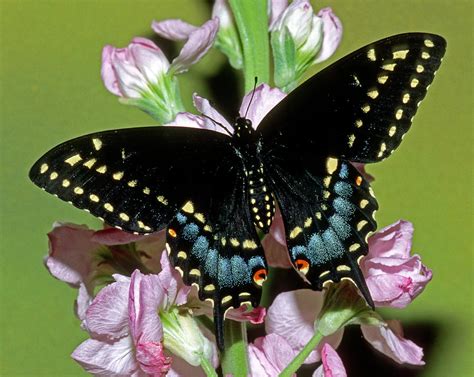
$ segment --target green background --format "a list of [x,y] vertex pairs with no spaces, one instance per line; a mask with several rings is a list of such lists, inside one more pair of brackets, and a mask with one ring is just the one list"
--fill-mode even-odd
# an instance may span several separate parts
[[[207,2],[192,0],[100,0],[92,1],[0,0],[1,28],[0,74],[1,78],[0,108],[1,116],[1,267],[0,375],[5,376],[42,375],[52,376],[85,375],[80,368],[68,355],[86,336],[73,316],[72,305],[76,292],[49,276],[41,261],[48,249],[46,235],[55,219],[98,226],[94,219],[36,188],[27,179],[28,168],[44,152],[60,142],[78,135],[100,130],[153,123],[137,109],[120,105],[103,87],[100,78],[100,53],[106,43],[124,47],[133,36],[151,36],[150,24],[152,19],[181,18],[198,25],[210,17]],[[469,376],[473,374],[472,301],[473,274],[472,239],[472,125],[473,6],[470,1],[413,0],[393,1],[341,1],[318,1],[317,8],[331,4],[345,26],[343,41],[333,60],[367,43],[392,34],[409,31],[429,31],[441,34],[448,40],[447,54],[427,97],[422,105],[409,135],[393,157],[368,170],[377,177],[374,185],[381,207],[377,217],[382,227],[402,217],[415,223],[414,251],[421,254],[425,263],[434,270],[434,279],[423,294],[406,310],[388,313],[408,323],[428,324],[436,331],[422,376]],[[183,94],[188,104],[192,91],[209,96],[204,80],[225,59],[214,51],[182,78]]]

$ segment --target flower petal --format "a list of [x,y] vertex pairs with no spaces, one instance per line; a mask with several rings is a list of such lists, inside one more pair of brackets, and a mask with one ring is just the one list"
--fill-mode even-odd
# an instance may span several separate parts
[[86,315],[85,326],[90,333],[100,335],[104,335],[108,338],[113,339],[126,336],[129,330],[128,325],[128,300],[129,282],[115,282],[102,288],[86,311]]
[[367,341],[377,350],[401,364],[424,365],[422,348],[411,341],[403,338],[402,333],[401,326],[399,321],[387,321],[387,326],[372,326],[362,325],[361,328],[363,334]]
[[75,360],[88,372],[94,375],[107,376],[145,376],[139,373],[139,369],[134,357],[133,345],[130,337],[124,337],[116,341],[108,343],[93,339],[89,339],[84,342],[75,349],[71,356]]
[[164,301],[161,305],[165,308],[171,305],[182,305],[187,302],[188,296],[191,290],[191,287],[185,286],[179,273],[171,265],[169,261],[168,255],[166,251],[164,251],[161,257],[161,261],[162,271],[158,275],[161,286],[164,291]]
[[273,28],[276,22],[281,15],[288,6],[288,0],[270,0],[268,3],[270,19],[269,26],[269,30],[273,30]]
[[158,312],[164,300],[165,293],[161,285],[160,280],[158,275],[144,275],[139,270],[135,270],[132,275],[128,295],[128,313],[130,333],[135,344],[150,342],[161,343],[163,336],[163,331],[161,322],[158,315]]
[[166,57],[159,47],[156,44],[149,40],[144,38],[134,38],[129,46],[129,50],[134,59],[136,66],[148,82],[155,84],[158,82],[158,78],[166,73],[169,67],[169,63]]
[[68,224],[54,223],[52,232],[48,233],[49,243],[49,254],[45,259],[45,264],[50,273],[58,279],[77,287],[83,282],[87,283],[94,268],[93,263],[94,252],[101,246],[99,244],[91,240],[91,238],[94,232],[86,227],[72,224]]
[[113,63],[116,48],[110,45],[106,45],[102,51],[102,57],[101,76],[105,86],[107,90],[114,94],[118,96],[122,96],[123,94],[119,88]]
[[164,125],[165,126],[180,127],[195,128],[216,130],[216,125],[203,117],[186,112],[180,112],[173,121]]
[[86,312],[93,300],[93,296],[89,293],[87,287],[82,282],[79,287],[78,294],[78,295],[75,302],[74,309],[76,316],[83,322],[86,318]]
[[189,36],[189,38],[178,55],[173,61],[169,69],[175,73],[180,73],[184,72],[192,65],[198,62],[207,52],[212,46],[219,27],[219,21],[217,17],[208,21],[200,27],[193,31]]
[[[267,333],[275,333],[281,335],[295,350],[300,351],[308,342],[314,334],[314,322],[323,305],[323,293],[305,289],[288,292],[280,293],[275,299],[267,312],[266,325],[266,329]],[[329,343],[336,348],[342,339],[343,330],[341,330],[323,339],[318,346],[316,350],[311,353],[304,363],[312,363],[320,360],[320,356],[317,350],[322,348],[325,343]]]
[[340,20],[334,13],[330,7],[321,9],[318,13],[318,16],[322,18],[323,22],[323,41],[320,49],[316,57],[315,63],[319,63],[331,57],[339,45],[342,38],[342,34],[343,30],[342,24]]
[[171,358],[165,355],[162,343],[158,342],[147,342],[143,343],[139,343],[136,347],[136,356],[137,360],[140,364],[140,368],[149,375],[154,376],[165,376],[170,369],[171,365]]
[[[262,84],[256,87],[254,94],[253,91],[246,94],[243,99],[239,112],[241,117],[245,117],[251,120],[254,128],[255,129],[268,112],[276,106],[286,95],[284,92],[277,88],[272,88],[266,84]],[[249,109],[249,105],[251,98],[252,102]]]
[[97,231],[92,234],[91,239],[94,242],[104,245],[119,245],[139,241],[149,236],[137,235],[131,233],[125,232],[119,229],[115,228],[108,228],[101,230]]
[[249,345],[248,350],[250,373],[251,377],[277,376],[291,361],[295,357],[297,353],[285,339],[285,338],[277,334],[270,334],[264,337],[257,338],[254,343]]
[[232,12],[230,8],[227,0],[215,0],[212,10],[212,18],[217,17],[219,20],[220,30],[225,29],[232,26],[234,23]]
[[190,24],[179,19],[169,19],[162,21],[153,21],[151,27],[160,37],[174,41],[185,40],[189,38],[190,34],[199,28]]
[[[212,106],[208,100],[194,93],[193,97],[193,101],[194,105],[199,112],[212,119],[216,122],[220,123],[230,131],[232,131],[232,128],[226,119],[215,109]],[[205,118],[204,121],[204,126],[203,128],[216,131],[228,135],[221,127],[217,127],[216,124],[209,119]]]
[[314,372],[313,377],[346,377],[347,375],[342,361],[337,353],[329,344],[325,344],[322,349],[321,352],[322,365]]
[[265,255],[266,260],[269,266],[273,267],[286,268],[291,268],[292,266],[289,256],[287,248],[279,243],[275,239],[271,234],[267,234],[262,241],[262,245],[264,249]]
[[[241,322],[249,322],[252,324],[259,324],[263,323],[266,316],[266,308],[260,306],[249,310],[249,308],[246,304],[242,304],[238,309],[232,309],[226,312],[226,318]],[[212,311],[209,312],[212,314]]]
[[412,223],[403,220],[399,220],[393,224],[386,227],[377,232],[369,238],[369,258],[380,257],[406,258],[410,257],[410,253],[414,228]]

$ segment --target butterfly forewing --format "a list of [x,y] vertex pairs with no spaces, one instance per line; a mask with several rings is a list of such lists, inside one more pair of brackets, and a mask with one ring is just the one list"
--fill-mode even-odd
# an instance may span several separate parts
[[318,159],[320,155],[343,157],[348,160],[360,162],[377,162],[389,156],[398,146],[411,124],[418,107],[434,77],[445,51],[446,41],[437,35],[421,33],[410,33],[393,36],[373,43],[354,52],[321,71],[295,90],[270,112],[260,124],[259,129],[270,150],[274,144],[285,144],[291,152],[304,155],[307,160]]
[[188,199],[194,196],[209,195],[210,188],[226,184],[226,169],[220,169],[221,165],[234,165],[235,156],[229,142],[230,138],[222,134],[203,130],[168,127],[146,127],[109,131],[83,136],[64,143],[51,150],[35,163],[30,172],[30,177],[34,183],[62,199],[103,219],[109,224],[131,232],[148,233],[161,229],[166,225],[179,207]]

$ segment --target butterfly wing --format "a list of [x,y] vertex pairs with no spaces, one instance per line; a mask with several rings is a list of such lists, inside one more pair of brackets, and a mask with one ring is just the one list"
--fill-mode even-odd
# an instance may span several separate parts
[[296,269],[302,273],[315,289],[321,289],[325,282],[347,278],[353,280],[371,305],[372,301],[358,265],[360,257],[367,254],[367,236],[377,227],[373,216],[378,206],[369,185],[349,161],[366,163],[379,161],[387,157],[397,148],[408,129],[420,103],[440,64],[446,45],[444,39],[436,35],[420,33],[410,33],[390,37],[364,47],[343,58],[314,76],[290,94],[265,117],[259,126],[266,172],[282,214],[290,257]]
[[208,194],[216,181],[225,183],[227,166],[233,164],[236,158],[230,145],[230,137],[215,132],[177,127],[145,127],[107,131],[83,136],[66,142],[55,147],[36,162],[30,172],[30,179],[43,189],[104,220],[109,224],[131,232],[148,233],[162,229],[186,200],[194,196]]
[[241,158],[236,154],[228,136],[211,131],[174,127],[147,127],[102,132],[84,136],[66,142],[54,148],[38,160],[30,171],[30,179],[45,190],[102,219],[109,224],[131,232],[148,233],[167,227],[167,247],[172,264],[180,271],[186,284],[196,284],[199,289],[199,298],[213,301],[219,346],[223,347],[222,321],[226,311],[232,307],[238,308],[244,302],[257,307],[260,300],[261,286],[266,276],[266,265],[261,245],[250,215]]
[[446,43],[442,37],[436,35],[423,33],[409,33],[394,36],[375,42],[348,55],[315,75],[295,90],[274,108],[264,119],[258,128],[268,145],[286,144],[293,152],[304,153],[306,160],[312,160],[313,153],[317,151],[316,159],[320,155],[341,157],[351,161],[368,163],[380,161],[390,155],[399,145],[404,135],[409,129],[420,102],[424,98],[444,55]]

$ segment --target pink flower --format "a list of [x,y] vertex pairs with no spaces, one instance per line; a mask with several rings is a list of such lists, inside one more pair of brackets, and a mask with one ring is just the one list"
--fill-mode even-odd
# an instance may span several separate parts
[[213,18],[205,23],[200,27],[196,27],[181,20],[177,20],[153,21],[152,28],[157,34],[164,38],[176,41],[186,41],[178,56],[171,62],[170,71],[174,73],[180,73],[184,72],[192,65],[198,62],[207,52],[212,46],[219,27],[219,18]]
[[297,353],[285,339],[285,338],[277,334],[270,334],[266,336],[258,338],[251,344],[248,347],[249,372],[249,376],[254,377],[271,377],[279,375],[297,354]]
[[[46,267],[53,276],[79,290],[75,306],[77,317],[83,320],[85,316],[85,312],[92,300],[95,286],[99,283],[97,280],[99,276],[110,276],[119,270],[129,269],[130,273],[140,264],[144,270],[160,271],[159,256],[164,248],[165,239],[163,231],[147,237],[134,235],[112,228],[96,231],[80,225],[55,223],[52,230],[48,235],[49,239],[49,253],[44,262]],[[136,253],[124,249],[126,245],[135,241]]]
[[[188,113],[180,113],[173,122],[167,124],[167,126],[180,126],[207,129],[226,134],[226,131],[216,125],[216,124],[206,117],[208,117],[220,123],[230,131],[232,132],[232,128],[228,121],[215,109],[213,108],[208,100],[195,94],[194,97],[194,104],[197,110],[206,116],[205,117]],[[252,121],[252,126],[256,129],[258,125],[265,115],[285,97],[285,94],[277,88],[272,88],[266,84],[261,84],[256,88],[253,100],[246,117]],[[244,96],[239,112],[240,116],[245,117],[252,93],[252,91]]]
[[337,353],[329,344],[325,344],[321,351],[321,355],[322,365],[316,369],[317,370],[313,373],[313,377],[346,377],[347,375],[342,361]]
[[[277,334],[283,337],[297,353],[306,345],[314,334],[314,323],[323,305],[324,297],[322,292],[317,292],[307,289],[281,293],[277,296],[268,310],[265,322],[265,327],[268,334]],[[326,342],[336,348],[340,343],[343,336],[343,329],[323,339],[315,350],[310,354],[305,363],[314,363],[321,359],[320,351]]]
[[[267,333],[275,333],[285,338],[294,350],[300,351],[314,334],[314,329],[317,325],[316,319],[320,315],[323,299],[323,293],[304,289],[282,293],[277,296],[268,310],[266,321],[266,327]],[[409,340],[403,338],[401,326],[397,321],[387,321],[378,326],[371,326],[365,325],[361,326],[362,332],[366,339],[374,348],[398,362],[416,365],[423,365],[422,359],[423,353],[421,348]],[[343,328],[324,338],[304,363],[311,363],[321,360],[323,347],[326,343],[335,349],[340,344],[343,334]]]
[[321,48],[316,56],[315,63],[319,63],[324,61],[333,55],[335,51],[339,45],[342,38],[342,34],[343,30],[341,21],[334,13],[330,7],[321,9],[318,13],[318,17],[322,18],[323,28],[323,38]]
[[422,292],[432,277],[432,271],[422,263],[419,255],[410,255],[413,232],[413,225],[409,222],[401,220],[375,233],[369,239],[369,252],[362,262],[361,266],[370,292],[376,306],[382,307],[384,306],[400,308],[404,308]]
[[367,341],[377,350],[391,358],[398,363],[403,364],[420,365],[424,365],[422,348],[411,341],[403,338],[403,331],[400,322],[395,320],[387,320],[385,326],[372,326],[362,325],[361,328],[363,334]]
[[[179,321],[183,321],[174,308],[185,303],[190,289],[182,285],[175,270],[169,264],[166,253],[163,253],[161,260],[163,270],[157,275],[145,275],[136,269],[131,278],[114,274],[115,282],[105,287],[99,292],[86,312],[85,325],[92,338],[85,341],[73,352],[72,357],[82,365],[86,371],[98,375],[164,376],[171,369],[171,358],[165,355],[164,348],[169,341],[167,334],[178,331],[179,323],[174,323],[171,330],[164,324],[160,317],[173,312]],[[216,349],[198,330],[199,334],[188,332],[186,345],[188,354],[179,354],[189,362],[188,358],[197,366],[201,357],[209,358],[216,364]],[[200,374],[197,368],[194,374]],[[198,355],[189,356],[193,352]],[[176,350],[175,343],[172,351]],[[192,347],[198,345],[198,349]]]

